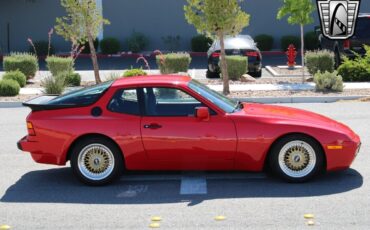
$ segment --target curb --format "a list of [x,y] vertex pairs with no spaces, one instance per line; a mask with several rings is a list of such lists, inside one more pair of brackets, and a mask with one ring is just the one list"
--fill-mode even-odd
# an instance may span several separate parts
[[[306,96],[308,97],[262,97],[240,98],[235,98],[243,102],[250,102],[267,104],[292,103],[331,103],[336,102],[342,100],[356,100],[361,98],[368,97],[369,96],[338,96],[318,97],[310,97]],[[23,107],[22,102],[1,102],[0,100],[0,108],[18,108]]]

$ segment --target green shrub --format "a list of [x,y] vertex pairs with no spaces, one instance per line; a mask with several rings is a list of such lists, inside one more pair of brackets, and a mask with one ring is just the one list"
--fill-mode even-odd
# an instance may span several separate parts
[[344,59],[343,63],[339,66],[338,71],[338,73],[342,76],[344,81],[357,82],[359,82],[370,81],[370,46],[364,46],[366,53],[364,57],[362,57],[358,55],[357,56],[354,60],[349,60],[348,58],[344,58]]
[[[49,51],[49,55],[53,55],[55,52],[54,48],[51,43],[50,46],[50,51],[49,48],[49,42],[47,41],[37,41],[33,43],[34,45],[38,56],[47,56],[48,54],[48,49]],[[34,47],[30,45],[29,50],[30,53],[34,54]]]
[[26,84],[26,77],[21,71],[17,70],[15,71],[6,72],[3,76],[3,80],[14,80],[18,83],[20,87],[24,87]]
[[212,39],[204,35],[196,35],[198,36],[194,36],[191,40],[191,50],[194,52],[207,52],[211,45],[212,45],[213,41]]
[[81,84],[81,78],[80,74],[71,72],[62,72],[58,74],[58,77],[66,79],[65,80],[65,85],[68,86],[80,86]]
[[[82,51],[82,53],[86,54],[90,54],[91,52],[90,47],[88,42],[87,41],[83,43],[80,44],[85,47],[84,48]],[[96,38],[93,43],[96,51],[98,50],[99,46],[99,42],[98,38]]]
[[129,51],[131,51],[135,53],[142,51],[148,46],[149,42],[148,38],[143,34],[138,32],[133,32],[132,34],[127,40],[128,47]]
[[339,66],[338,71],[338,72],[342,77],[343,75],[343,80],[346,82],[361,82],[370,81],[370,64],[367,64],[363,62],[357,62],[353,60],[351,60],[345,59],[343,63]]
[[4,57],[3,63],[3,67],[6,72],[12,71],[19,70],[25,75],[27,79],[30,79],[34,77],[39,68],[38,61],[37,57],[35,55],[27,53],[13,53],[8,56]]
[[317,35],[315,31],[309,31],[311,32],[307,32],[304,36],[304,40],[305,50],[317,50],[319,47],[320,43]]
[[168,74],[182,72],[187,72],[191,61],[191,56],[187,53],[172,53],[168,54],[162,55],[157,55],[156,58],[157,66],[158,64],[161,73],[164,74]]
[[299,49],[301,45],[300,44],[300,38],[298,36],[288,35],[287,36],[283,36],[281,39],[281,48],[284,52],[285,51],[287,50],[289,45],[292,44],[294,45],[296,49]]
[[[232,80],[240,80],[241,76],[246,73],[248,72],[248,59],[247,57],[239,56],[226,56],[226,60],[228,69],[229,79]],[[218,65],[221,66],[221,63]]]
[[131,69],[126,71],[125,71],[123,75],[125,77],[140,76],[146,76],[147,74],[146,72],[141,69]]
[[53,76],[57,76],[59,74],[63,72],[73,72],[74,68],[73,69],[74,63],[74,61],[72,57],[64,57],[50,56],[46,58],[47,67]]
[[336,74],[338,73],[336,71],[332,72],[329,72],[327,71],[323,73],[319,72],[314,75],[314,81],[316,84],[316,90],[319,91],[343,91],[344,86],[343,85],[343,81],[341,76]]
[[5,79],[0,81],[0,96],[15,96],[19,94],[20,88],[20,87],[17,81],[9,79]]
[[100,44],[101,50],[103,54],[117,54],[120,50],[120,43],[118,39],[110,37],[111,38],[105,38],[100,41]]
[[318,72],[326,72],[324,71],[333,72],[334,70],[334,66],[335,62],[334,57],[334,53],[330,51],[326,50],[322,50],[318,51],[307,51],[305,55],[305,61],[308,71],[311,75],[315,75]]
[[274,38],[272,36],[264,34],[260,34],[262,35],[257,35],[254,39],[254,40],[257,44],[258,48],[262,51],[269,51],[271,50],[273,46]]
[[62,94],[65,88],[65,79],[63,75],[64,74],[60,74],[56,76],[49,76],[41,81],[41,83],[44,88],[44,92],[45,94],[58,95]]

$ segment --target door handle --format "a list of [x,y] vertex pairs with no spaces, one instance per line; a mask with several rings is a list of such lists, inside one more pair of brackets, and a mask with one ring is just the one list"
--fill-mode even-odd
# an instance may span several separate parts
[[161,125],[154,123],[150,124],[146,124],[145,123],[144,128],[149,129],[158,129],[162,127]]

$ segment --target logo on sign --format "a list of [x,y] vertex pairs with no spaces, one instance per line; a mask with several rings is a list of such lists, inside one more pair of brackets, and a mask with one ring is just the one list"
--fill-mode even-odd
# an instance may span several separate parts
[[331,39],[347,39],[353,36],[356,24],[356,20],[358,15],[360,0],[317,0],[317,2],[323,35]]

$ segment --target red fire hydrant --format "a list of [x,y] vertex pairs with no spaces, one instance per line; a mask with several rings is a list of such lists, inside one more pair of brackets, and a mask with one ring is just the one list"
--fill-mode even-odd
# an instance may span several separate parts
[[287,64],[289,68],[294,68],[295,64],[296,66],[296,61],[295,61],[297,56],[297,52],[296,49],[293,44],[290,44],[286,53],[288,60]]

